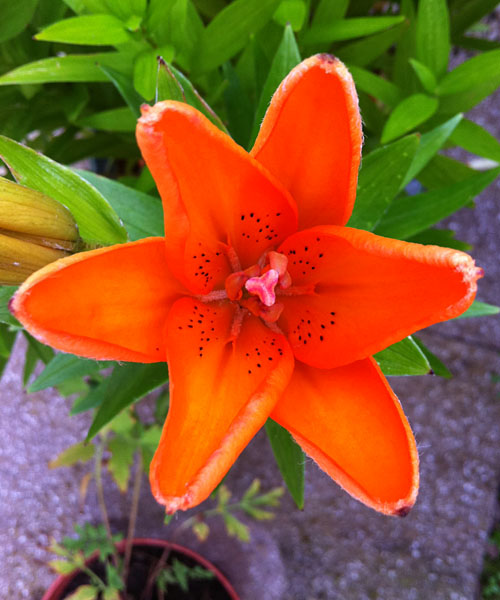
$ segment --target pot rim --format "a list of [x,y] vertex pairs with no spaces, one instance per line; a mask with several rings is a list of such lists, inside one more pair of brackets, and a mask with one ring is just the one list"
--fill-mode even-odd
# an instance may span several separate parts
[[[154,538],[134,538],[133,542],[133,546],[149,546],[153,547],[166,548],[185,555],[195,560],[208,570],[212,572],[219,581],[232,600],[240,600],[240,598],[229,581],[221,571],[211,562],[195,551],[170,541]],[[68,575],[60,575],[55,579],[46,591],[41,600],[60,600],[62,594],[70,583],[76,577],[78,570],[73,573]],[[121,552],[125,549],[126,540],[122,540],[116,544],[117,549]],[[86,565],[97,558],[98,551],[86,561]]]

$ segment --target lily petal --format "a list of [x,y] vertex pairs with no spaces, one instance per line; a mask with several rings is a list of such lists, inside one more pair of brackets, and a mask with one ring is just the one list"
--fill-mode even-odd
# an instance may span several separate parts
[[[296,206],[289,193],[256,161],[231,139],[194,108],[178,102],[166,101],[151,107],[145,105],[137,129],[137,139],[144,158],[154,177],[163,201],[166,231],[168,231],[167,259],[173,271],[193,293],[207,293],[217,286],[221,287],[230,271],[254,265],[265,250],[279,243],[297,228]],[[237,266],[231,258],[232,248],[241,262]]]
[[294,285],[283,293],[291,294],[302,286],[310,286],[310,294],[277,298],[285,307],[278,323],[288,337],[296,358],[310,365],[321,368],[332,368],[367,357],[414,332],[432,324],[455,317],[467,309],[475,297],[477,279],[482,276],[482,270],[475,267],[473,259],[462,252],[434,246],[424,246],[381,237],[365,231],[332,226],[315,228],[294,234],[280,247],[279,252],[289,256],[288,269]]
[[190,298],[182,298],[175,303],[169,315],[166,335],[171,387],[170,407],[158,449],[151,465],[150,478],[153,494],[169,513],[190,508],[204,500],[216,486],[253,436],[264,423],[289,381],[293,367],[293,356],[285,338],[272,332],[255,317],[247,316],[244,321],[239,321],[239,310],[229,303],[207,305]]
[[166,351],[163,333],[169,308],[183,290],[169,272],[165,260],[165,238],[147,238],[138,241],[77,254],[57,261],[36,272],[25,281],[13,298],[10,308],[15,317],[41,342],[63,351],[95,359],[109,359],[148,363],[165,361]]
[[272,99],[251,154],[282,182],[291,193],[299,207],[299,229],[324,224],[344,225],[350,217],[354,203],[361,152],[362,134],[358,100],[352,77],[342,63],[332,56],[322,54],[311,57],[299,64],[283,81]]
[[418,457],[414,437],[398,400],[373,359],[369,358],[336,369],[322,370],[297,363],[292,379],[283,396],[271,414],[272,418],[289,430],[295,439],[309,456],[350,494],[362,502],[380,512],[391,515],[405,516],[415,502],[418,490]]

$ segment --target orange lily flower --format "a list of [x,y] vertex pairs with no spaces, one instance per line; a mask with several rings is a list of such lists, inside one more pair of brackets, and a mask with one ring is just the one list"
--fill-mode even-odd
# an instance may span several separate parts
[[153,494],[168,512],[193,507],[207,497],[269,416],[288,429],[308,455],[347,491],[367,505],[386,514],[405,515],[415,501],[418,488],[418,455],[411,430],[398,400],[371,355],[423,327],[457,316],[472,304],[480,271],[468,255],[453,250],[407,243],[344,227],[350,216],[355,196],[362,141],[361,122],[353,80],[341,62],[325,54],[303,61],[284,80],[272,100],[254,147],[249,154],[190,106],[172,100],[145,107],[136,132],[141,152],[157,183],[164,207],[166,236],[98,249],[59,260],[35,273],[21,287],[10,305],[13,313],[37,339],[61,350],[90,358],[145,362],[169,361],[171,405],[150,473]]

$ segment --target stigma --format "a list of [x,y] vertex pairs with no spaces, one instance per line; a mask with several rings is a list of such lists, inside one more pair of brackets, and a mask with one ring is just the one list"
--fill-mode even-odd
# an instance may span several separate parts
[[270,307],[274,305],[276,300],[275,287],[277,285],[280,276],[278,271],[271,268],[262,275],[257,277],[250,277],[244,284],[247,291],[251,294],[258,296],[259,299],[265,306]]

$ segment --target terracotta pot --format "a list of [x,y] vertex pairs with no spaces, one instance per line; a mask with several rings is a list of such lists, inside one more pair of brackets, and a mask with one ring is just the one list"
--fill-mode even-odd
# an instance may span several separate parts
[[[226,578],[216,566],[200,555],[189,549],[179,545],[163,540],[148,538],[136,538],[133,543],[134,547],[144,547],[157,548],[162,551],[166,549],[182,555],[194,561],[207,570],[213,573],[215,578],[220,584],[231,600],[241,600],[234,589]],[[59,576],[46,591],[42,600],[62,600],[65,594],[75,578],[79,575],[79,570],[74,573],[66,576]],[[125,548],[125,539],[117,544],[117,548],[120,553],[123,553]],[[87,560],[86,564],[89,565],[97,560],[98,552]]]

